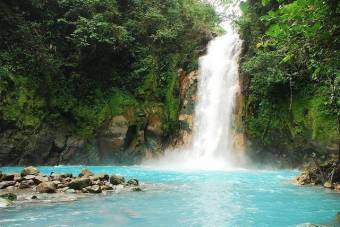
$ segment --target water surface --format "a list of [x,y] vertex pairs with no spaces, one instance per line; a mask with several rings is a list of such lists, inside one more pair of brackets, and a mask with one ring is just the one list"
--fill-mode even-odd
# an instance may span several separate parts
[[[0,210],[0,226],[271,226],[297,226],[305,223],[334,224],[335,215],[340,209],[340,194],[317,187],[299,187],[290,183],[290,179],[299,173],[292,171],[248,171],[244,170],[232,171],[191,171],[181,172],[151,169],[140,167],[94,167],[87,167],[92,171],[98,173],[102,172],[119,174],[129,178],[136,178],[146,184],[144,192],[123,192],[106,195],[96,195],[73,202],[46,204],[27,204]],[[47,174],[51,172],[71,172],[78,175],[82,166],[61,166],[57,167],[38,167],[41,171]],[[22,168],[18,167],[0,168],[4,172],[19,172]]]

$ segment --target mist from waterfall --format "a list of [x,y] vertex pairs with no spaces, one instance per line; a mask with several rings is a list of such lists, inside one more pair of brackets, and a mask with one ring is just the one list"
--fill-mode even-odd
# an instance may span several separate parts
[[208,0],[218,14],[223,18],[220,26],[224,29],[225,33],[209,42],[207,49],[207,54],[199,59],[199,66],[198,99],[196,105],[194,117],[193,142],[190,148],[183,150],[169,150],[165,151],[164,155],[156,160],[145,161],[145,164],[164,168],[185,169],[208,169],[212,170],[229,169],[237,167],[239,162],[238,157],[233,148],[233,113],[236,95],[239,90],[238,75],[238,61],[242,43],[237,32],[233,26],[233,19],[239,17],[241,13],[239,6],[240,0],[232,0],[228,4],[222,3],[222,0]]

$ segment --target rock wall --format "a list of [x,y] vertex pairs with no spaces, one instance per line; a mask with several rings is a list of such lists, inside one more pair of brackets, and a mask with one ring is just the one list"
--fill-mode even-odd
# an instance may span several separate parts
[[132,113],[127,113],[113,117],[104,122],[102,126],[97,131],[95,138],[86,140],[74,135],[72,128],[72,124],[58,124],[57,126],[45,125],[41,128],[36,130],[20,130],[15,128],[5,129],[0,132],[0,166],[17,165],[38,165],[81,164],[126,164],[137,163],[145,157],[151,158],[156,153],[160,152],[164,143],[164,137],[162,129],[161,111],[156,107],[154,107],[142,114]]
[[187,147],[191,145],[192,139],[192,133],[194,125],[193,121],[195,109],[195,104],[197,99],[196,92],[197,94],[198,76],[199,76],[198,71],[193,71],[187,74],[187,73],[180,69],[178,73],[180,84],[179,82],[180,90],[180,102],[179,123],[179,127],[178,134],[174,140],[172,144],[173,147]]

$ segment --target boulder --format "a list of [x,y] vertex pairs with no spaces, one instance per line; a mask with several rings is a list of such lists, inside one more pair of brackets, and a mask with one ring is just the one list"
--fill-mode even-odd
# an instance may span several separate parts
[[30,198],[33,200],[37,200],[39,198],[35,195],[34,195]]
[[127,185],[134,186],[138,186],[139,185],[139,181],[136,179],[131,179],[127,181]]
[[19,189],[24,189],[29,188],[35,185],[33,180],[31,179],[29,180],[24,180],[20,182]]
[[0,175],[0,181],[14,181],[15,175],[16,174],[4,174],[4,173]]
[[97,185],[93,185],[93,186],[86,187],[87,191],[87,192],[92,193],[101,193],[102,191],[101,187]]
[[0,183],[0,189],[2,189],[6,188],[10,186],[13,186],[17,183],[14,181],[3,181],[1,182]]
[[139,187],[135,187],[131,189],[133,190],[131,191],[137,192],[141,192],[143,190]]
[[33,179],[34,183],[38,185],[39,184],[43,182],[47,182],[48,181],[48,177],[43,177],[45,176],[37,175],[39,176],[35,176]]
[[326,181],[328,182],[325,182],[323,186],[326,188],[330,188],[329,189],[333,188],[333,186],[330,182]]
[[105,182],[105,184],[101,186],[102,190],[113,190],[113,185],[112,184],[107,182],[106,184]]
[[338,182],[334,187],[334,188],[336,191],[340,191],[340,184]]
[[54,180],[62,181],[67,178],[72,178],[73,176],[72,174],[68,173],[63,173],[59,174],[55,173],[51,173],[50,176],[51,179]]
[[70,183],[69,182],[67,186],[71,189],[80,190],[91,185],[91,180],[88,178],[86,178],[82,177],[84,178],[77,178],[73,180]]
[[112,175],[110,178],[110,182],[112,185],[116,185],[123,184],[125,181],[124,177],[116,175]]
[[93,173],[87,169],[82,169],[79,175],[79,177],[89,177],[94,175],[94,173]]
[[17,188],[14,186],[8,186],[6,189],[6,191],[15,191]]
[[37,176],[33,175],[27,175],[22,178],[25,180],[32,180]]
[[29,167],[24,168],[21,173],[22,176],[31,175],[37,175],[39,172],[37,168],[33,166],[29,166]]
[[36,188],[39,193],[55,193],[56,191],[56,185],[52,182],[44,182],[40,183],[37,187],[38,188]]
[[337,212],[336,217],[336,222],[340,224],[340,212]]
[[104,181],[109,181],[110,177],[108,174],[98,174],[94,176],[97,177],[99,180]]
[[69,193],[74,193],[77,192],[73,189],[68,189],[64,192]]
[[0,198],[0,208],[8,207],[8,206],[12,205],[12,202],[10,200],[2,198]]
[[13,193],[3,193],[5,194],[0,194],[0,198],[3,198],[8,200],[13,201],[17,200],[17,195]]

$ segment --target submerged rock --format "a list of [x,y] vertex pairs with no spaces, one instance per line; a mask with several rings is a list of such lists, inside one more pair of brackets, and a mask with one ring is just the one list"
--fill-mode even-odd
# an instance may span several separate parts
[[44,182],[40,183],[37,187],[38,188],[36,188],[39,193],[55,193],[56,191],[57,186],[56,185],[54,182]]
[[137,185],[139,185],[139,181],[136,179],[131,179],[127,181],[127,185],[139,186]]
[[29,167],[24,168],[21,173],[22,176],[31,175],[37,175],[39,172],[37,168],[33,166],[29,166]]
[[17,195],[13,193],[3,193],[5,194],[1,194],[0,197],[1,198],[7,199],[11,201],[13,201],[17,200]]
[[116,175],[112,175],[110,178],[110,182],[112,185],[116,185],[123,184],[125,182],[125,178],[121,176]]
[[340,225],[340,212],[337,212],[336,217],[337,224],[338,222]]
[[10,200],[4,198],[0,198],[0,208],[2,208],[10,206],[13,204]]
[[30,198],[33,200],[37,200],[39,198],[35,195],[34,195]]
[[133,190],[131,191],[137,192],[141,192],[143,190],[139,187],[135,187],[131,189]]

